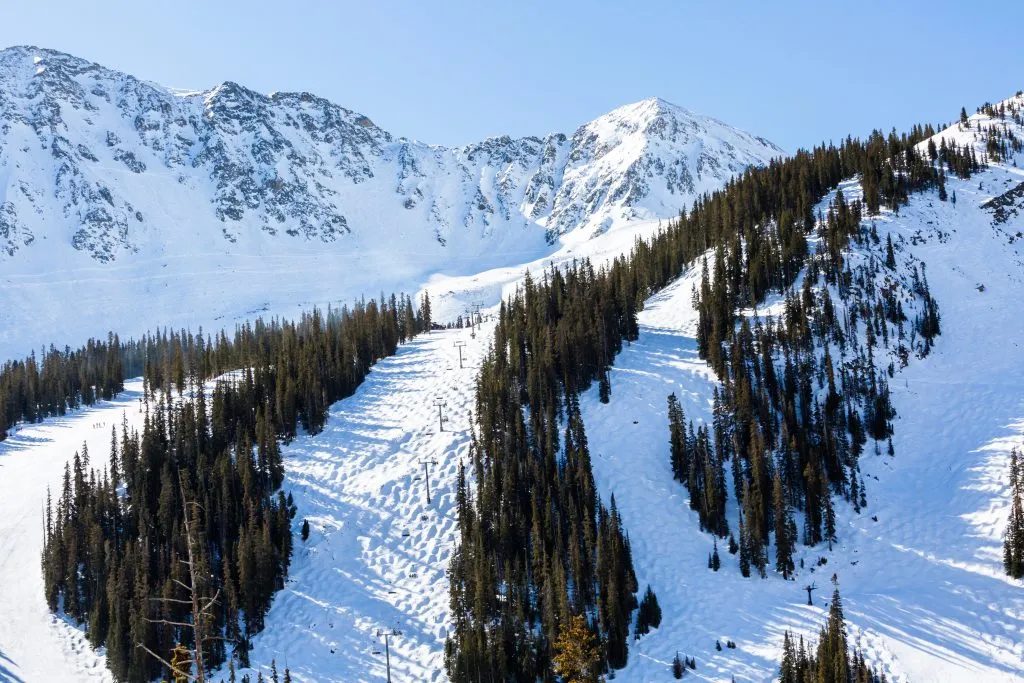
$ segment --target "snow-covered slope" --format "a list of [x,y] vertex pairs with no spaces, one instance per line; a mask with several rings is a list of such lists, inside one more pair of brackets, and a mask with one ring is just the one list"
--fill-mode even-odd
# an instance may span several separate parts
[[[403,634],[390,640],[391,671],[395,681],[445,682],[443,650],[450,622],[447,568],[457,538],[455,494],[460,461],[470,470],[470,420],[475,398],[473,379],[490,340],[493,323],[483,323],[481,335],[466,328],[422,335],[377,365],[355,395],[333,406],[326,429],[315,437],[301,438],[283,450],[289,488],[302,515],[311,522],[311,535],[304,544],[298,540],[286,588],[276,596],[267,618],[268,628],[255,638],[251,661],[266,665],[275,657],[280,667],[287,662],[296,680],[360,682],[386,680],[385,642],[376,636],[377,629],[399,629]],[[462,369],[454,342],[464,342]],[[435,400],[444,402],[440,416]]]
[[[529,261],[552,251],[560,237],[576,232],[588,236],[635,219],[672,217],[702,193],[722,186],[732,175],[782,152],[769,142],[655,98],[622,107],[578,128],[575,133],[522,138],[498,137],[454,149],[394,137],[366,117],[308,93],[259,94],[230,81],[204,92],[173,91],[56,51],[17,46],[0,52],[0,273],[11,303],[0,312],[0,354],[23,352],[41,343],[78,341],[82,334],[139,333],[139,314],[126,300],[146,297],[150,324],[209,324],[286,304],[327,301],[393,288],[417,289],[433,273],[465,274]],[[190,321],[180,316],[182,299],[191,302]]]
[[[870,446],[859,462],[867,482],[869,506],[857,515],[847,503],[837,505],[839,542],[833,549],[798,547],[805,566],[790,583],[773,574],[766,580],[741,577],[736,558],[719,548],[724,567],[716,573],[706,568],[713,538],[700,530],[683,486],[671,480],[666,395],[674,390],[689,417],[710,422],[712,393],[717,381],[696,353],[696,315],[689,296],[700,275],[697,269],[652,299],[641,315],[640,339],[617,358],[611,377],[613,390],[610,405],[599,404],[596,387],[581,399],[598,487],[606,499],[613,493],[630,535],[639,582],[653,585],[666,618],[661,627],[634,644],[629,665],[618,677],[630,681],[669,680],[669,666],[676,651],[698,659],[698,680],[770,681],[777,674],[783,630],[814,637],[826,618],[830,575],[838,575],[852,642],[892,681],[1016,681],[1024,674],[1024,590],[1003,574],[1001,541],[1009,509],[1007,474],[1010,449],[1024,444],[1024,273],[1024,154],[995,165],[967,180],[948,179],[948,190],[958,201],[940,202],[935,191],[912,196],[908,206],[874,219],[882,242],[891,234],[902,272],[913,258],[926,264],[928,282],[942,314],[942,333],[928,357],[914,358],[889,382],[896,411],[893,458]],[[975,114],[970,131],[955,126],[935,136],[979,146],[978,127],[1005,123]],[[858,182],[850,180],[841,187],[848,200],[861,196]],[[807,606],[803,585],[816,581],[815,607]],[[730,524],[736,528],[735,496],[730,492]],[[811,570],[820,556],[828,559],[826,566]],[[724,648],[726,638],[737,642],[737,649]],[[770,301],[759,313],[774,312]],[[1021,127],[1006,122],[1019,137]],[[863,258],[856,247],[848,257]]]
[[0,680],[4,683],[34,683],[39,680],[66,683],[110,683],[113,679],[102,654],[94,651],[82,630],[50,612],[43,596],[43,579],[39,567],[45,521],[44,510],[46,490],[59,491],[65,465],[85,442],[92,453],[108,453],[111,427],[126,422],[130,428],[138,428],[144,420],[141,407],[142,381],[126,381],[125,392],[114,401],[101,403],[40,424],[22,426],[0,444],[0,586]]

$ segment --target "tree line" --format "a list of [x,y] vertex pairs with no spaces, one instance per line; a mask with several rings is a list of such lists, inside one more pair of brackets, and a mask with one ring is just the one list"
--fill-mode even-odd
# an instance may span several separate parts
[[1024,488],[1017,449],[1013,448],[1011,452],[1008,475],[1008,481],[1010,492],[1010,511],[1004,536],[1003,551],[1003,560],[1005,573],[1015,579],[1024,578],[1024,506],[1022,506],[1022,488]]
[[[223,330],[214,337],[184,330],[159,330],[135,340],[124,341],[112,331],[106,341],[91,339],[79,348],[59,350],[52,345],[21,360],[6,361],[0,368],[0,442],[18,422],[33,423],[116,397],[123,389],[125,379],[146,374],[151,388],[184,387],[186,375],[193,374],[205,379],[244,366],[252,356],[266,362],[269,352],[290,354],[298,342],[296,326],[279,321],[258,321],[237,328],[233,341]],[[362,335],[359,342],[364,348],[355,348],[349,339],[347,352],[356,358],[378,353],[432,326],[429,296],[425,294],[416,307],[411,297],[402,295],[361,302],[337,312],[327,311],[327,317],[358,317],[360,324],[381,325],[377,336]],[[291,381],[302,384],[291,405],[281,405],[281,419],[274,422],[291,425],[285,435],[293,435],[297,417],[305,427],[314,432],[327,407],[318,403],[317,393],[335,393],[339,377],[328,378],[329,388],[315,372]],[[270,349],[265,327],[280,326],[281,345]],[[287,378],[295,374],[294,367],[281,374],[281,396],[288,394]],[[323,357],[301,361],[316,371],[326,368]],[[258,339],[263,340],[262,356],[256,345]],[[348,373],[351,379],[363,371],[357,369]],[[325,315],[316,310],[318,320]]]
[[91,339],[80,348],[59,350],[52,346],[41,351],[39,357],[33,352],[23,360],[6,361],[0,369],[0,441],[5,439],[10,428],[19,422],[36,423],[48,417],[64,416],[69,410],[92,405],[98,400],[110,400],[123,390],[124,375],[122,346],[117,336],[112,333],[106,341]]

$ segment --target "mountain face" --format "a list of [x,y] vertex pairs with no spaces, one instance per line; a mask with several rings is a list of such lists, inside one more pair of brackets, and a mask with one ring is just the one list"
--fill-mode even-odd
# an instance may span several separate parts
[[573,230],[601,231],[630,219],[670,217],[751,164],[761,164],[782,151],[769,142],[655,98],[625,106],[580,127],[573,133],[515,139],[505,136],[453,149],[395,137],[364,116],[307,93],[258,94],[230,81],[204,92],[183,92],[164,88],[60,52],[17,46],[0,52],[0,261],[15,262],[25,253],[43,249],[46,258],[65,245],[97,262],[121,261],[133,255],[180,253],[184,244],[220,252],[247,245],[262,250],[344,249],[396,239],[395,249],[430,250],[443,264],[446,247],[461,254],[485,253],[506,244],[550,244]]

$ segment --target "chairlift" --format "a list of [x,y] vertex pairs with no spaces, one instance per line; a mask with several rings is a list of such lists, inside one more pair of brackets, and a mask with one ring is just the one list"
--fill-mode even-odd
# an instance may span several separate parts
[[408,537],[410,536],[410,532],[407,529],[402,531],[402,537]]
[[409,575],[410,578],[418,578],[418,574],[416,571],[412,571]]

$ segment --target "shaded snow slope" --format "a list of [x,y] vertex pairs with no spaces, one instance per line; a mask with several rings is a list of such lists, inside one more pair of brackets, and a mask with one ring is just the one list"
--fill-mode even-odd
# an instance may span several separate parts
[[[521,138],[499,137],[453,149],[401,138],[376,126],[368,117],[307,93],[259,94],[230,81],[202,93],[171,90],[57,51],[19,46],[0,51],[0,277],[6,305],[0,308],[0,355],[23,354],[40,344],[80,342],[83,333],[136,335],[151,325],[218,325],[263,311],[292,313],[296,304],[322,303],[394,289],[416,292],[433,273],[464,274],[531,261],[555,250],[559,238],[578,233],[584,239],[632,220],[671,217],[752,164],[761,164],[782,152],[769,142],[655,98],[624,106],[579,127],[574,133]],[[145,298],[149,319],[141,321],[133,302]]]

